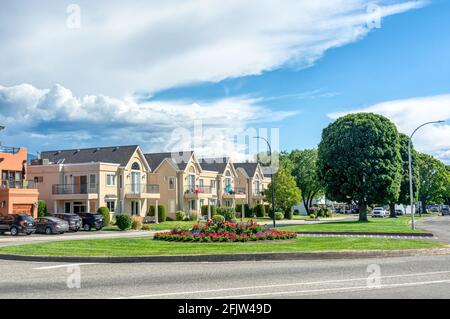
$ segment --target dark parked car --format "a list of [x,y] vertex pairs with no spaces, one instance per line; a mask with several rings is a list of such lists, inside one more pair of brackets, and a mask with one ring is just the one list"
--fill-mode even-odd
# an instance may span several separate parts
[[19,234],[23,234],[30,235],[36,231],[34,218],[28,215],[20,214],[10,214],[12,215],[0,216],[0,234],[2,234],[9,231],[12,236],[16,236]]
[[67,221],[54,217],[40,217],[36,219],[35,218],[36,232],[37,233],[44,233],[48,235],[53,234],[62,234],[68,231],[69,231],[69,224]]
[[97,230],[101,230],[104,226],[103,215],[95,213],[77,213],[77,214],[82,220],[82,226],[85,231],[90,231],[93,227]]
[[442,210],[441,211],[442,216],[449,215],[450,215],[450,207],[448,206],[443,206]]
[[54,217],[67,221],[69,224],[69,231],[73,231],[76,232],[80,230],[82,226],[82,220],[79,216],[75,214],[65,213],[57,213],[55,214],[51,214],[52,217]]
[[395,211],[397,216],[403,216],[404,212],[402,211],[404,210],[398,209]]

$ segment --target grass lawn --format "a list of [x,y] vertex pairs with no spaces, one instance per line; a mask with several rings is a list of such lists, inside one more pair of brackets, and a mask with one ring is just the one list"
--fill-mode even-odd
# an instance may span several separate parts
[[412,230],[409,224],[410,218],[408,217],[401,217],[397,218],[369,218],[369,222],[347,221],[332,221],[324,223],[299,225],[291,226],[281,227],[278,229],[301,232],[380,232],[403,233],[425,233],[425,231],[419,230]]
[[424,240],[411,240],[368,238],[356,238],[344,237],[340,238],[326,237],[304,237],[293,240],[268,242],[228,243],[192,243],[156,241],[148,238],[128,238],[93,240],[67,241],[6,247],[0,248],[0,254],[36,255],[47,256],[136,256],[169,255],[214,254],[243,253],[295,252],[329,251],[350,250],[384,250],[443,247],[447,244]]

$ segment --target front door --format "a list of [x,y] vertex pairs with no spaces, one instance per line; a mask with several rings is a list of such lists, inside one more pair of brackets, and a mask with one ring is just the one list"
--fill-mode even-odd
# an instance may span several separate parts
[[69,202],[65,202],[65,208],[64,212],[67,213],[71,213],[71,203]]

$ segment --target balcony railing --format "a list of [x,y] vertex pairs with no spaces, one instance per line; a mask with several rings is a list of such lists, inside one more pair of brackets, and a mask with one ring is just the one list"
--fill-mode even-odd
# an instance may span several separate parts
[[16,181],[12,182],[8,181],[1,181],[1,188],[4,189],[36,189],[37,187],[36,183],[33,181]]
[[253,192],[253,196],[264,196],[264,190],[254,190]]
[[56,184],[52,185],[52,191],[53,195],[68,195],[89,194],[98,193],[98,184]]
[[0,147],[0,153],[17,154],[19,152],[20,148],[13,147],[1,146]]
[[202,186],[196,185],[198,186],[191,186],[189,185],[185,187],[185,194],[213,194],[213,193],[215,190],[216,189],[210,186]]
[[225,194],[234,195],[245,195],[246,193],[246,189],[244,188],[235,188],[225,187]]
[[128,184],[126,187],[126,193],[129,194],[159,194],[160,190],[159,185],[153,184]]

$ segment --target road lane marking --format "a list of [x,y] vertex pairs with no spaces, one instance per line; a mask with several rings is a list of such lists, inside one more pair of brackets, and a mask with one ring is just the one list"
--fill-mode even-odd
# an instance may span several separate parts
[[[241,287],[229,288],[216,289],[204,290],[166,293],[156,294],[142,295],[126,297],[111,298],[114,299],[136,299],[157,297],[172,296],[181,295],[196,294],[207,293],[222,292],[238,290],[247,290],[258,289],[277,288],[294,286],[305,285],[320,285],[327,284],[338,283],[367,280],[367,277],[363,277],[361,278],[354,278],[338,280],[333,280],[325,281],[293,283],[256,286]],[[442,271],[436,272],[418,273],[397,275],[385,276],[381,277],[381,279],[398,278],[404,277],[423,276],[433,275],[448,274],[450,273],[450,271]]]
[[285,291],[281,292],[261,293],[254,294],[236,295],[231,295],[216,297],[202,298],[205,299],[227,299],[256,297],[267,296],[274,296],[296,294],[296,295],[303,294],[315,294],[345,291],[373,290],[413,286],[419,286],[435,284],[444,283],[450,283],[450,280],[440,280],[436,281],[417,282],[397,284],[392,284],[382,285],[378,287],[359,286],[321,289],[304,290],[296,291]]
[[77,263],[79,264],[74,263],[76,264],[71,264],[57,265],[41,267],[33,268],[33,270],[46,270],[62,268],[73,267],[77,266],[92,265],[96,265],[100,263]]

